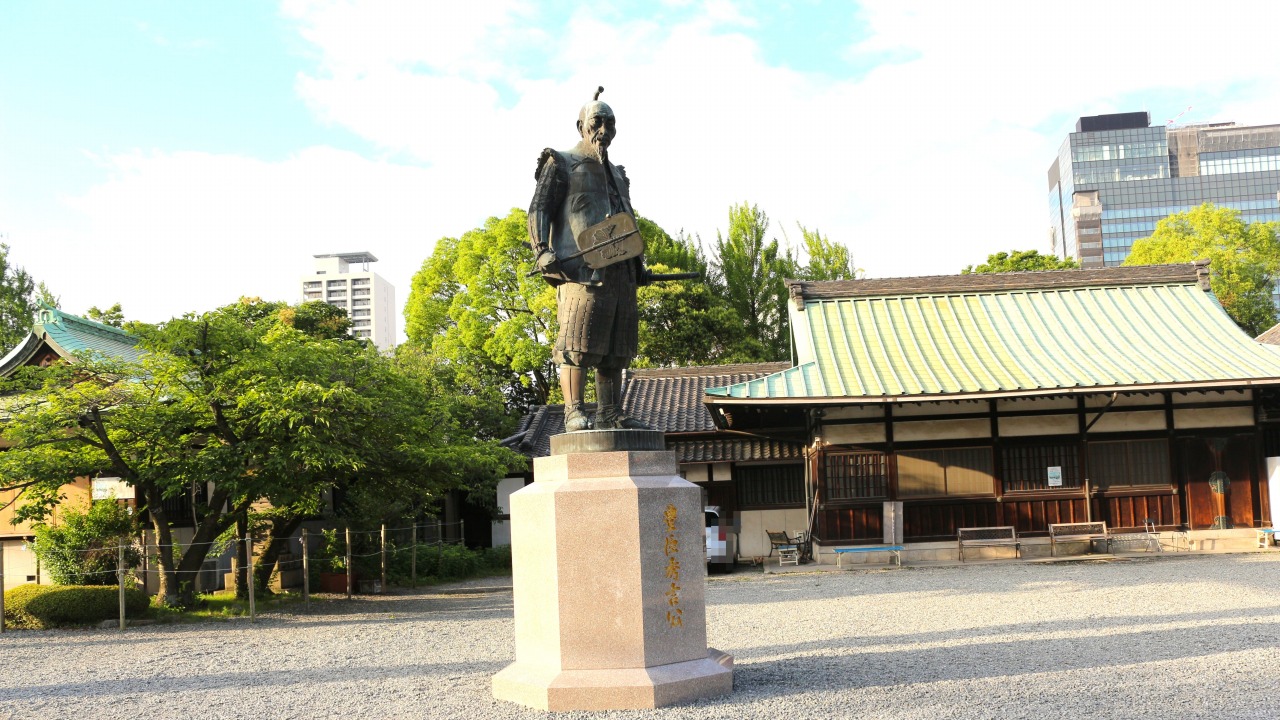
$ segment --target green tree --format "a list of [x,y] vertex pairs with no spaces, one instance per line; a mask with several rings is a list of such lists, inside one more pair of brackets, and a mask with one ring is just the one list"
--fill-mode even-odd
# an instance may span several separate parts
[[646,218],[638,217],[637,223],[645,240],[645,261],[648,266],[662,265],[674,271],[702,273],[705,279],[708,269],[708,263],[702,252],[698,238],[689,236],[681,230],[674,239],[659,226]]
[[[157,538],[161,602],[185,604],[193,600],[193,580],[214,542],[262,500],[281,510],[272,521],[288,522],[319,509],[321,494],[345,484],[380,483],[387,498],[394,492],[430,496],[443,484],[465,482],[453,467],[476,468],[461,462],[453,441],[475,443],[462,433],[455,433],[428,389],[364,342],[309,335],[282,321],[280,304],[248,300],[212,312],[186,316],[142,331],[145,356],[132,364],[85,354],[76,363],[24,369],[0,387],[9,393],[9,420],[0,433],[9,449],[0,455],[0,489],[23,489],[19,518],[43,518],[59,500],[58,489],[70,478],[101,473],[119,477],[134,487]],[[181,496],[198,498],[191,510],[195,536],[179,549],[165,501]],[[497,472],[505,455],[489,444],[491,472]]]
[[1250,223],[1243,220],[1237,210],[1206,203],[1200,207],[1162,219],[1151,236],[1135,242],[1124,265],[1143,265],[1181,263],[1204,259],[1210,260],[1210,282],[1212,291],[1228,314],[1239,326],[1252,336],[1259,335],[1275,323],[1276,315],[1272,299],[1274,277],[1280,269],[1280,223]]
[[546,404],[558,389],[558,370],[550,356],[556,330],[556,293],[540,276],[528,274],[535,268],[527,234],[527,214],[514,208],[505,218],[490,217],[483,226],[455,238],[442,238],[414,277],[405,310],[407,337],[425,352],[454,364],[458,382],[469,387],[501,387],[509,408],[519,412],[532,405]]
[[1079,264],[1073,259],[1061,259],[1053,255],[1042,255],[1036,250],[1015,251],[1001,252],[989,255],[986,262],[975,266],[970,265],[961,270],[961,274],[984,273],[995,273],[1029,271],[1079,269]]
[[123,315],[121,304],[118,302],[105,310],[103,310],[95,306],[90,307],[86,313],[85,317],[103,324],[118,328],[124,327],[124,313]]
[[31,277],[22,267],[14,265],[9,257],[10,249],[8,245],[0,243],[0,357],[25,339],[32,326],[36,307],[35,296],[35,284]]
[[743,321],[748,337],[758,342],[763,351],[754,360],[782,360],[789,355],[789,333],[786,304],[789,296],[784,281],[799,275],[799,268],[789,249],[783,248],[776,239],[766,239],[770,222],[766,214],[756,206],[744,203],[730,207],[727,235],[717,234],[713,287],[722,288],[729,305]]
[[[765,354],[758,340],[748,335],[740,317],[707,283],[695,281],[680,281],[653,284],[639,289],[637,300],[640,325],[637,366],[687,366],[750,361]],[[684,271],[684,268],[656,264],[650,266],[651,271],[660,273]]]
[[815,229],[811,230],[798,223],[808,261],[800,273],[800,279],[811,281],[850,280],[859,277],[862,271],[855,266],[850,250],[847,246],[832,241]]
[[54,523],[36,525],[33,552],[56,584],[69,585],[112,585],[117,583],[118,547],[122,541],[130,545],[125,550],[125,568],[136,567],[140,561],[140,555],[130,542],[135,533],[135,520],[125,507],[112,500],[92,501],[87,509],[62,506]]
[[54,294],[42,280],[37,285],[35,293],[36,300],[49,306],[56,309],[60,307],[60,298]]

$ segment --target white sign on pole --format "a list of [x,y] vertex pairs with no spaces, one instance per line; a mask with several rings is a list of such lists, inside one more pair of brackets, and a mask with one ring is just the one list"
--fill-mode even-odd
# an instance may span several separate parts
[[1047,468],[1047,485],[1050,487],[1062,487],[1062,468],[1059,466],[1052,466]]
[[126,484],[117,476],[92,479],[92,500],[106,500],[114,496],[115,499],[135,499],[135,491],[133,486]]

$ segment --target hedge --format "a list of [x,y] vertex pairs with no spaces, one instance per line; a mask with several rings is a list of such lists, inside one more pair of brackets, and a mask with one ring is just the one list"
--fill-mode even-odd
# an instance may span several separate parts
[[[19,628],[42,629],[66,626],[88,625],[119,617],[119,591],[117,587],[99,586],[44,585],[26,584],[4,593],[4,613],[6,625]],[[146,613],[151,603],[147,593],[137,589],[125,589],[126,617],[138,617]]]

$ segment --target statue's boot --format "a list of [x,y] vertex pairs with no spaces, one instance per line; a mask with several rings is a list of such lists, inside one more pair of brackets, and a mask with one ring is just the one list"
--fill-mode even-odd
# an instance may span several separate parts
[[645,423],[625,415],[621,409],[621,383],[622,369],[597,369],[596,389],[599,406],[594,427],[598,429],[651,429]]
[[560,369],[560,382],[565,401],[565,432],[575,432],[589,429],[590,423],[583,404],[583,399],[585,392],[585,371],[579,367],[562,365]]

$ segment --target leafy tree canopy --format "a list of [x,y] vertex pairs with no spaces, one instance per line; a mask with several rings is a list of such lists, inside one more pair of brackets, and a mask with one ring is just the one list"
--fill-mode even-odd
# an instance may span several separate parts
[[103,310],[95,306],[89,308],[85,316],[90,319],[106,325],[118,328],[122,328],[124,324],[124,313],[123,315],[121,304],[118,302],[105,310]]
[[1209,258],[1211,289],[1228,314],[1240,327],[1254,337],[1275,324],[1276,314],[1272,300],[1273,278],[1280,269],[1280,223],[1251,223],[1244,221],[1237,210],[1206,203],[1198,208],[1169,216],[1159,222],[1152,236],[1136,241],[1124,265],[1144,265],[1182,263]]
[[1053,255],[1041,255],[1038,250],[1030,250],[1001,252],[989,255],[986,262],[975,266],[970,265],[961,270],[961,274],[982,273],[993,273],[1052,270],[1079,269],[1079,264],[1073,259],[1061,259]]
[[19,344],[30,332],[36,307],[34,281],[22,267],[14,265],[9,257],[10,249],[8,245],[0,243],[0,357]]
[[423,351],[452,364],[459,383],[469,387],[500,387],[508,400],[508,406],[517,410],[547,402],[558,385],[558,372],[551,360],[551,346],[555,336],[556,291],[530,270],[535,268],[527,237],[527,213],[515,208],[504,218],[490,217],[483,226],[455,238],[442,238],[414,277],[405,310],[407,337]]
[[[86,354],[75,363],[26,368],[0,385],[0,393],[8,392],[9,421],[0,430],[0,439],[11,447],[0,455],[0,489],[21,490],[20,518],[42,518],[58,501],[58,488],[70,478],[101,473],[117,477],[134,486],[158,540],[162,601],[190,602],[191,581],[214,541],[261,500],[272,504],[283,523],[319,509],[322,492],[340,487],[426,502],[445,490],[495,480],[515,457],[493,444],[476,442],[430,385],[366,343],[304,332],[286,321],[285,305],[247,299],[209,313],[193,314],[139,330],[146,355],[133,364]],[[194,536],[181,552],[174,545],[173,525],[164,500],[196,496],[189,520],[195,523]],[[306,314],[294,308],[293,323]]]
[[759,343],[762,353],[754,359],[764,361],[785,359],[789,351],[789,334],[786,305],[788,297],[785,280],[799,275],[799,267],[790,250],[781,246],[777,239],[766,239],[770,224],[767,214],[754,205],[743,204],[730,207],[727,235],[717,234],[714,285],[723,288],[728,304],[744,322],[748,337]]
[[863,271],[855,266],[850,250],[846,245],[832,241],[816,229],[810,230],[801,224],[797,223],[801,233],[805,252],[808,258],[807,264],[802,268],[799,279],[812,281],[847,280],[858,278]]

